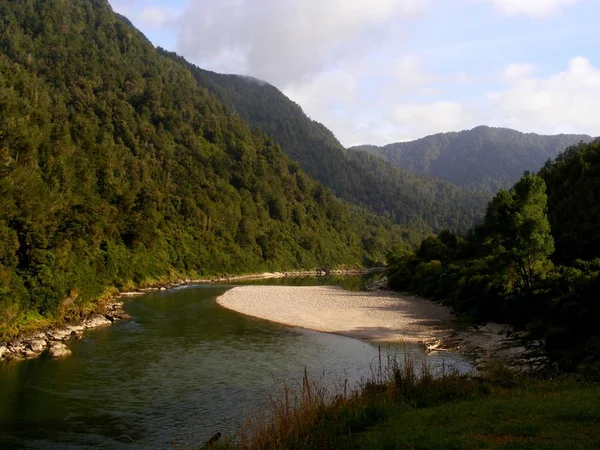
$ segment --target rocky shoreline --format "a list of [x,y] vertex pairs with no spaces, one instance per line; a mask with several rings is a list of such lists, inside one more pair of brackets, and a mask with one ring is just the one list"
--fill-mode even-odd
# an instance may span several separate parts
[[0,361],[4,360],[23,359],[31,359],[47,353],[51,358],[63,358],[71,355],[71,351],[65,343],[72,339],[83,339],[83,331],[89,329],[110,325],[117,320],[125,320],[130,317],[123,311],[123,301],[114,301],[105,306],[105,310],[103,314],[97,313],[89,317],[78,324],[71,324],[58,327],[53,327],[45,331],[40,331],[30,336],[20,338],[8,343],[0,345]]
[[[515,330],[511,325],[489,322],[484,325],[468,327],[460,327],[440,338],[427,340],[422,343],[428,352],[443,351],[451,351],[463,354],[473,359],[475,368],[479,371],[484,371],[489,366],[501,361],[516,372],[527,373],[536,373],[548,369],[550,361],[546,353],[543,341],[530,339],[527,332]],[[385,276],[366,285],[366,291],[389,291],[387,276]]]
[[72,354],[66,343],[72,339],[83,339],[83,331],[88,329],[107,326],[118,320],[127,320],[131,318],[123,311],[123,302],[119,299],[142,295],[151,291],[161,291],[194,284],[212,284],[246,280],[253,280],[309,276],[350,275],[362,275],[373,272],[373,269],[360,269],[334,270],[319,269],[312,271],[298,271],[240,275],[224,275],[218,278],[206,279],[187,279],[138,289],[134,291],[118,293],[115,300],[105,305],[102,311],[94,313],[80,323],[53,327],[29,336],[24,336],[7,343],[0,343],[0,361],[30,359],[46,354],[53,358],[64,358]]
[[550,362],[545,351],[543,341],[529,339],[526,332],[516,331],[511,325],[489,322],[484,325],[475,327],[459,328],[441,339],[429,341],[424,343],[428,351],[437,351],[446,350],[459,352],[473,358],[475,367],[479,371],[485,371],[489,366],[499,362],[503,363],[516,372],[533,374],[548,369]]

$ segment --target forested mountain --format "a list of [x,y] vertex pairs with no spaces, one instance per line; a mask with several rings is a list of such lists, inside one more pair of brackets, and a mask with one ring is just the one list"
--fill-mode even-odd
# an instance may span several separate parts
[[126,287],[162,278],[256,271],[358,265],[382,259],[383,251],[410,233],[391,226],[390,222],[340,202],[322,185],[314,181],[263,132],[251,130],[206,89],[200,87],[186,66],[161,55],[130,23],[114,13],[106,0],[5,0],[0,3],[0,338],[16,331],[29,319],[80,313],[109,286]]
[[415,173],[437,177],[458,185],[494,193],[501,189],[509,188],[520,178],[525,171],[538,171],[548,159],[553,159],[568,147],[582,142],[590,142],[592,138],[586,135],[565,135],[544,136],[531,133],[527,134],[510,129],[482,126],[457,133],[443,133],[430,136],[414,141],[391,144],[383,147],[369,146],[360,146],[349,149],[355,152],[366,152],[380,157],[399,167],[405,168]]
[[490,197],[477,193],[469,192],[452,184],[428,177],[418,176],[406,170],[391,165],[377,157],[363,153],[347,151],[327,128],[306,116],[300,107],[272,85],[252,78],[235,75],[222,75],[195,67],[176,55],[163,50],[163,54],[169,56],[190,68],[199,85],[207,88],[226,104],[233,108],[245,122],[260,129],[276,141],[291,158],[299,163],[310,176],[322,182],[341,198],[369,207],[374,212],[388,215],[396,222],[424,232],[446,228],[462,231],[469,229],[481,216],[484,204]]
[[514,324],[530,332],[534,338],[546,338],[546,348],[554,360],[565,368],[589,371],[597,377],[600,366],[600,302],[598,297],[600,279],[600,140],[570,148],[553,161],[547,163],[538,175],[525,174],[511,190],[500,190],[489,204],[484,222],[463,238],[447,231],[424,240],[415,254],[399,253],[391,256],[390,282],[393,287],[444,301],[457,311],[468,314],[478,320],[495,320]]

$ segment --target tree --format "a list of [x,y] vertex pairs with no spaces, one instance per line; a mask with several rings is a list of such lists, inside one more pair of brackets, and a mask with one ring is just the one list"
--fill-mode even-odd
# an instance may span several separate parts
[[508,259],[510,264],[516,268],[523,286],[528,292],[532,289],[535,278],[543,273],[550,263],[548,257],[554,252],[554,242],[550,232],[550,226],[547,215],[547,203],[546,186],[544,180],[536,175],[526,173],[511,191],[500,190],[488,208],[484,228],[494,243]]

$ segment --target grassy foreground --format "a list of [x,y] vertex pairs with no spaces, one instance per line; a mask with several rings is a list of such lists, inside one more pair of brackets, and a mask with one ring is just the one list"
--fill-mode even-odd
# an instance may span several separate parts
[[600,448],[600,384],[570,377],[548,380],[518,377],[502,366],[494,366],[482,377],[464,376],[452,371],[436,374],[427,366],[417,367],[408,359],[401,364],[394,362],[386,369],[379,369],[372,380],[364,382],[358,389],[350,391],[344,386],[332,389],[311,381],[306,377],[296,389],[287,388],[269,401],[268,406],[247,419],[234,439],[222,440],[206,448],[233,449],[566,449],[585,449]]

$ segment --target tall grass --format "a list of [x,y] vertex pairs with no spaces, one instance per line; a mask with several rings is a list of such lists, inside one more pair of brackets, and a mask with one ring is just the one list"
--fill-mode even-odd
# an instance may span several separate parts
[[404,406],[418,408],[455,400],[476,397],[489,393],[489,387],[482,380],[461,374],[456,370],[446,367],[434,368],[425,362],[419,362],[409,353],[388,355],[383,361],[380,350],[379,359],[371,366],[371,375],[354,386],[350,386],[347,380],[332,386],[323,382],[310,379],[306,371],[301,381],[295,385],[285,387],[268,398],[266,406],[250,414],[240,426],[235,440],[219,444],[220,448],[255,449],[315,449],[344,448],[351,445],[352,435],[383,421],[388,417],[392,409]]

